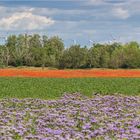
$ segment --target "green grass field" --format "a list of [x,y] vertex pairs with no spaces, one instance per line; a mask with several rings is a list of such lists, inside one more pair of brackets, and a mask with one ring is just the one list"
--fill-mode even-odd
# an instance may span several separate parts
[[0,78],[0,98],[33,98],[50,99],[54,99],[61,96],[65,92],[71,93],[76,92],[80,92],[85,95],[90,96],[95,92],[98,92],[102,94],[108,94],[119,93],[127,95],[140,95],[140,78],[77,78],[73,79],[51,78]]

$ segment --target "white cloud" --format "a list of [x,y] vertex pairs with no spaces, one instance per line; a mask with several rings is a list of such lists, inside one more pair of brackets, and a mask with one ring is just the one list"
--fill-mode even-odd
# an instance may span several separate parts
[[118,8],[115,8],[111,11],[113,11],[113,15],[121,19],[126,19],[130,16],[129,11],[124,9],[120,7],[116,7]]
[[54,23],[54,22],[55,21],[50,18],[48,18],[44,16],[36,15],[31,12],[33,10],[28,10],[30,11],[16,12],[12,14],[13,15],[7,17],[3,17],[0,22],[0,29],[11,30],[19,29],[22,30],[29,30],[42,29]]

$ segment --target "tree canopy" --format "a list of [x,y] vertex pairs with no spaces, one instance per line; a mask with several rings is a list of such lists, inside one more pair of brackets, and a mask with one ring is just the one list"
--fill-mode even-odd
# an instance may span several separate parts
[[30,66],[43,67],[41,68],[48,67],[52,67],[64,69],[65,68],[120,68],[140,68],[140,45],[136,42],[133,41],[125,44],[114,42],[116,43],[108,44],[94,44],[90,47],[86,46],[82,47],[78,44],[71,45],[67,49],[64,45],[63,41],[60,37],[56,36],[49,37],[45,35],[41,36],[39,34],[27,35],[28,34],[22,35],[23,34],[19,35],[12,35],[8,37],[7,42],[3,45],[0,46],[0,66],[2,67],[13,66]]

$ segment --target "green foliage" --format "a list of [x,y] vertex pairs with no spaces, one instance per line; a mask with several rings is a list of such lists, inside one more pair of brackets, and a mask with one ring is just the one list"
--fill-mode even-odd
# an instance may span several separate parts
[[127,95],[140,95],[140,87],[139,82],[140,84],[140,78],[74,78],[70,79],[54,78],[0,78],[0,90],[1,88],[0,98],[35,98],[50,99],[54,99],[61,96],[64,92],[72,93],[75,92],[80,92],[85,95],[90,96],[94,93],[107,94],[119,93]]
[[136,68],[140,67],[140,61],[137,60],[140,60],[140,52],[139,45],[138,44],[134,42],[129,42],[131,43],[126,44],[124,47],[125,62],[125,66],[129,68]]
[[63,56],[61,58],[59,64],[60,62],[60,68],[81,68],[86,66],[86,61],[87,53],[88,51],[86,47],[84,48],[80,48],[80,45],[72,45],[71,47],[66,49],[63,53]]
[[68,48],[64,48],[64,44],[62,39],[57,36],[53,36],[49,38],[45,35],[41,36],[38,34],[29,35],[25,34],[26,35],[12,35],[8,37],[7,42],[5,45],[1,45],[0,48],[0,67],[15,66],[35,66],[44,68],[45,67],[64,68],[140,68],[140,45],[136,42],[132,42],[124,44],[117,43],[109,44],[95,44],[90,48],[86,47],[82,47],[78,44],[69,46]]
[[59,64],[59,60],[62,55],[63,49],[64,51],[64,46],[63,42],[60,38],[56,36],[49,38],[46,36],[45,35],[43,36],[37,35],[39,34],[30,35],[24,34],[26,35],[17,35],[19,36],[12,35],[8,37],[7,42],[2,48],[1,46],[0,55],[1,63],[2,63],[6,66],[10,65],[15,66],[25,66],[23,65],[30,66],[43,66],[41,67],[50,66],[58,66]]
[[124,49],[121,47],[116,47],[118,48],[114,48],[116,49],[112,52],[110,62],[110,67],[113,68],[122,68],[123,67],[124,68],[125,57],[124,53]]
[[48,39],[46,44],[45,45],[46,49],[47,47],[47,51],[48,53],[47,54],[49,58],[48,61],[48,66],[51,66],[51,63],[53,67],[54,66],[58,67],[59,65],[60,57],[61,59],[64,48],[64,44],[62,40],[63,39],[61,39],[57,36],[53,36],[55,37],[52,37]]
[[91,63],[91,67],[102,68],[108,68],[109,67],[108,64],[109,66],[110,55],[108,49],[107,51],[108,47],[107,49],[108,45],[107,47],[103,45],[98,44],[97,43],[94,47],[90,48],[89,53],[89,59]]

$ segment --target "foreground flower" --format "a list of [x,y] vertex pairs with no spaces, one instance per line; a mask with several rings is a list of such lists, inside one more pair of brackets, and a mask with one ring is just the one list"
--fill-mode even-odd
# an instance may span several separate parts
[[54,100],[50,101],[37,99],[25,99],[21,100],[17,99],[6,99],[0,100],[0,140],[12,139],[17,140],[21,139],[22,140],[69,140],[102,139],[107,139],[122,140],[126,139],[131,140],[135,140],[140,139],[140,97],[114,96],[95,96],[91,98],[85,97],[78,93],[74,94],[67,94],[58,100]]

